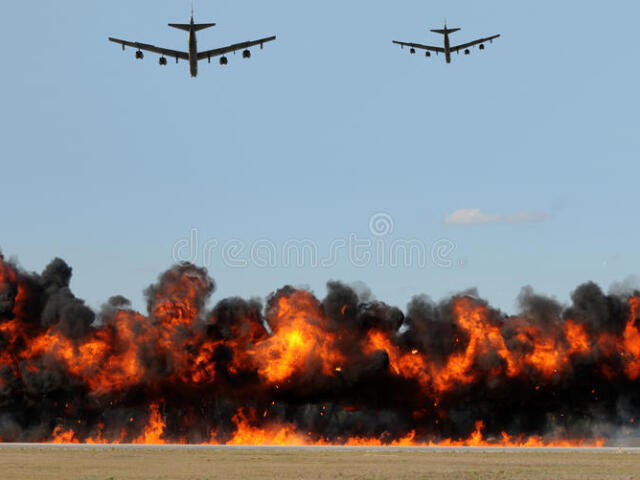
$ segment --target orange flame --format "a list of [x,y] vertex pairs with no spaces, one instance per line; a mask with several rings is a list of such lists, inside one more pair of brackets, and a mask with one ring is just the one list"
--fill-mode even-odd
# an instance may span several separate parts
[[166,443],[163,436],[166,425],[164,420],[160,413],[158,403],[154,403],[150,405],[149,412],[149,420],[147,425],[145,426],[143,434],[137,438],[133,440],[132,444],[147,444],[151,445],[156,444],[164,444]]
[[640,317],[640,298],[634,297],[630,299],[631,315],[624,331],[623,336],[623,345],[625,353],[625,359],[626,363],[625,372],[631,380],[637,380],[640,376],[640,330],[638,324]]
[[334,336],[322,328],[326,320],[318,302],[309,292],[298,291],[289,297],[280,297],[274,315],[274,335],[257,344],[255,350],[251,352],[253,359],[259,366],[259,372],[270,384],[278,384],[291,376],[315,365],[320,366],[320,370],[326,375],[333,375],[345,360],[341,352],[333,346]]
[[66,444],[79,443],[79,441],[76,437],[74,430],[67,430],[60,426],[57,426],[54,430],[52,434],[52,438],[47,443],[60,444]]

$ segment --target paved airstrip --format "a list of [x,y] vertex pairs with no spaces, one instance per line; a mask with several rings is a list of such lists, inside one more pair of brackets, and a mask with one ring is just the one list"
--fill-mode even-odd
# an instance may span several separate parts
[[167,444],[156,445],[142,444],[62,444],[40,443],[0,443],[0,449],[23,449],[106,450],[166,450],[257,451],[272,452],[283,451],[293,451],[310,452],[314,451],[327,452],[368,452],[372,451],[395,452],[432,452],[519,453],[563,452],[600,453],[621,453],[640,454],[640,447],[625,446],[587,447],[452,447],[422,447],[418,446],[408,447],[384,446],[269,446],[231,445],[201,445]]

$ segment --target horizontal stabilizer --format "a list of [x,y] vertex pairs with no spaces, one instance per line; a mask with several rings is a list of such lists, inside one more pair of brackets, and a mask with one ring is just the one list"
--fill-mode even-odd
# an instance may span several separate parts
[[439,29],[431,30],[431,32],[441,34],[443,35],[452,33],[456,32],[460,30],[460,28],[455,28],[451,29],[443,29],[445,30]]
[[212,27],[213,27],[217,24],[214,23],[209,23],[205,24],[169,24],[170,27],[186,31],[191,31],[193,28],[193,31],[198,31]]

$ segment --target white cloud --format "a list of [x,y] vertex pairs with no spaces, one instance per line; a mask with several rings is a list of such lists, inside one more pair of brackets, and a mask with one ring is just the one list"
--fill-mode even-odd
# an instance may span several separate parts
[[513,214],[505,215],[491,215],[481,211],[480,209],[467,208],[458,210],[445,217],[443,222],[447,225],[458,226],[487,225],[494,224],[520,224],[541,222],[549,218],[547,215],[539,212],[517,212]]

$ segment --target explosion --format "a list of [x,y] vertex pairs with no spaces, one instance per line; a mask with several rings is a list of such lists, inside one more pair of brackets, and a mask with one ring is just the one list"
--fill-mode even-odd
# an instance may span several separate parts
[[337,282],[329,282],[327,296],[321,301],[308,291],[286,287],[269,296],[264,306],[259,300],[225,299],[210,309],[206,306],[215,287],[206,270],[190,264],[176,265],[146,290],[147,315],[136,312],[124,297],[113,297],[96,313],[70,291],[71,267],[57,258],[41,274],[27,273],[0,255],[0,442],[295,445],[601,446],[607,437],[633,431],[635,419],[640,418],[640,292],[607,296],[592,282],[577,288],[568,307],[524,289],[520,297],[520,314],[507,316],[474,296],[460,295],[437,303],[424,296],[413,298],[405,313],[380,301],[363,301],[352,288]]

